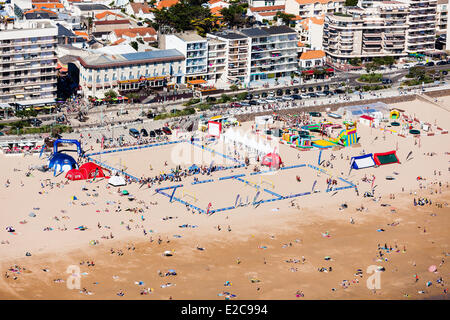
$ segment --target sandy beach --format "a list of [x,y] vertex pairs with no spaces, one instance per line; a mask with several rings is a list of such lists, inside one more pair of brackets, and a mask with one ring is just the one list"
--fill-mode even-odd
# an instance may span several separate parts
[[[0,228],[0,299],[427,299],[448,299],[450,209],[449,134],[440,134],[403,137],[358,123],[359,144],[338,150],[324,150],[321,157],[330,167],[323,167],[335,178],[341,177],[357,185],[358,193],[352,188],[326,193],[328,175],[306,167],[284,170],[269,175],[250,175],[256,163],[252,160],[250,166],[185,177],[181,182],[185,187],[176,190],[175,197],[186,199],[204,210],[210,202],[213,209],[234,205],[237,195],[245,201],[255,196],[255,188],[236,179],[218,180],[233,174],[241,174],[243,180],[261,184],[271,192],[285,196],[314,189],[320,191],[306,196],[242,207],[209,215],[197,213],[178,202],[172,202],[154,189],[180,183],[167,181],[151,186],[134,183],[119,188],[130,193],[125,195],[102,178],[83,181],[68,181],[64,177],[28,168],[47,162],[37,156],[0,156],[2,182]],[[166,147],[104,155],[95,159],[113,166],[119,164],[139,178],[153,176],[174,167],[207,164],[230,165],[230,161],[220,156],[208,158],[201,148],[183,142],[175,158],[173,149]],[[433,125],[447,130],[450,118],[447,109],[419,100],[391,105]],[[401,163],[349,171],[351,156],[395,150]],[[283,144],[276,144],[285,166],[304,164],[318,165],[319,150],[300,151]],[[233,155],[229,145],[220,142],[207,146],[217,152]],[[67,283],[73,281],[67,270],[79,270],[79,288],[69,289]],[[380,289],[369,289],[366,282],[374,274],[379,273]],[[439,97],[439,103],[450,109],[450,97]],[[251,132],[252,123],[243,123],[238,131]],[[88,140],[82,144],[99,151],[99,144]],[[260,200],[269,199],[272,193],[261,192]],[[375,191],[373,197],[363,197],[373,186]],[[211,183],[195,184],[197,180],[213,179]],[[179,156],[180,150],[191,155],[187,158]],[[378,267],[378,272],[367,271],[370,266]],[[422,205],[413,205],[420,200],[427,201]],[[337,187],[346,185],[340,179]],[[244,161],[242,152],[237,160]],[[163,255],[168,250],[172,256]]]

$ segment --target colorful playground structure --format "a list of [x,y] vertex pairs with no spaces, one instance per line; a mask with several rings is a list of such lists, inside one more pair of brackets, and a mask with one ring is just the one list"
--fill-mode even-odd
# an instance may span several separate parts
[[356,144],[358,141],[356,122],[344,121],[345,128],[338,135],[336,138],[319,139],[315,139],[312,133],[314,132],[329,136],[332,129],[337,129],[342,127],[341,125],[330,122],[324,122],[302,126],[301,130],[293,128],[284,129],[284,132],[282,136],[282,140],[289,144],[302,149],[310,149],[314,147],[322,149],[331,148],[337,146],[343,146],[347,147]]

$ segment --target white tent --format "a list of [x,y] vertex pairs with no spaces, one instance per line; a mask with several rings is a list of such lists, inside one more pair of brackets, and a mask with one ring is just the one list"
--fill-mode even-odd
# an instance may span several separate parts
[[126,181],[125,180],[122,176],[113,176],[109,178],[108,183],[113,186],[117,187],[120,186],[124,186],[126,185]]

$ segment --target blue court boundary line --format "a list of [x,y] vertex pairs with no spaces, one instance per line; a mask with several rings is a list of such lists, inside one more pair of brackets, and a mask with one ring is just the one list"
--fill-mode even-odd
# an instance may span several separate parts
[[[209,148],[192,142],[185,139],[180,140],[163,142],[129,147],[111,150],[97,152],[86,154],[83,157],[90,161],[95,163],[102,167],[106,168],[112,171],[115,171],[139,183],[140,179],[123,170],[110,166],[106,162],[102,162],[91,157],[106,154],[136,150],[154,147],[174,144],[179,143],[189,143],[199,148],[204,149],[214,154],[218,154],[226,159],[230,159],[239,164],[236,165],[226,166],[217,166],[216,171],[220,171],[244,167],[246,163],[243,163],[231,157],[225,155]],[[199,173],[197,171],[194,175]]]

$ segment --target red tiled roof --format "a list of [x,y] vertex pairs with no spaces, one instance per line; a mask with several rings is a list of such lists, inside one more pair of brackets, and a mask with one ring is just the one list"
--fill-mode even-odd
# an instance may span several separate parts
[[300,60],[304,60],[317,59],[325,57],[325,52],[321,50],[313,50],[309,51],[303,52],[301,56],[300,55]]
[[117,19],[118,20],[113,20],[97,21],[93,22],[97,25],[103,25],[120,24],[129,24],[130,22],[129,20],[125,19],[121,20]]
[[123,18],[123,16],[119,14],[109,11],[106,11],[99,13],[95,15],[95,18],[99,20],[100,20],[108,16],[108,15],[112,15],[120,18]]
[[43,8],[56,9],[56,8],[60,9],[64,8],[64,5],[60,3],[56,2],[53,2],[49,3],[33,3],[33,7],[38,8]]
[[141,9],[144,14],[148,14],[151,13],[151,9],[147,3],[130,3],[131,6],[133,11],[137,14]]
[[144,36],[148,34],[151,35],[155,36],[157,33],[155,29],[150,27],[144,27],[140,28],[133,28],[119,29],[115,29],[114,32],[118,38],[122,37],[123,34],[127,33],[131,33],[137,35]]
[[278,6],[274,6],[256,7],[249,7],[250,11],[254,12],[269,11],[279,11],[283,10],[284,12],[285,7],[284,5],[280,5]]
[[161,0],[157,5],[157,9],[162,10],[160,9],[167,8],[173,6],[179,2],[179,0]]

